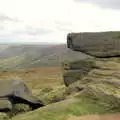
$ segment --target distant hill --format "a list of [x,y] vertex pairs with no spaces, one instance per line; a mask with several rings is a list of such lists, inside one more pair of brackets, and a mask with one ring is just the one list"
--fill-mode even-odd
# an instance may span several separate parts
[[89,57],[79,52],[75,52],[67,48],[68,47],[64,44],[56,45],[50,45],[46,44],[48,45],[8,45],[0,46],[0,69],[2,70],[9,69],[22,68],[31,67],[48,66],[60,66],[63,61],[70,61],[82,59]]

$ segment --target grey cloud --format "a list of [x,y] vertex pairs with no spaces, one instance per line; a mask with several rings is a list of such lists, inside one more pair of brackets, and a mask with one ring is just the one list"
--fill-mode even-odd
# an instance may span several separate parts
[[0,14],[0,21],[4,21],[2,22],[6,21],[10,21],[17,22],[20,21],[14,18],[12,18],[6,15],[2,14]]
[[10,35],[0,35],[0,45],[2,43],[13,42],[14,41],[14,37],[13,37]]
[[36,28],[28,27],[24,29],[19,31],[16,31],[16,34],[22,34],[35,35],[42,35],[52,33],[53,31],[49,29],[41,28]]
[[8,34],[10,35],[7,34],[5,35],[0,35],[0,44],[3,43],[18,43],[28,41],[28,42],[32,39],[28,38],[20,38],[15,34]]
[[107,8],[116,9],[120,9],[120,0],[73,0],[76,2],[83,2],[95,4],[103,8]]
[[[15,30],[12,31],[5,28],[3,27],[5,26],[0,26],[0,43],[5,43],[20,42],[26,42],[33,41],[34,43],[34,39],[35,40],[39,41],[36,39],[36,35],[39,39],[40,37],[40,36],[44,35],[49,34],[54,31],[51,31],[53,30],[42,28],[37,28],[27,27],[20,30],[20,29],[13,31]],[[30,35],[28,38],[24,37],[26,38],[22,38],[18,35]],[[33,40],[34,35],[35,37]]]

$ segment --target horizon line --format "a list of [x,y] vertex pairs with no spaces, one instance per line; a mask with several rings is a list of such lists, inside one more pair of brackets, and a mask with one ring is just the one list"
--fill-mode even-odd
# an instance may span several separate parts
[[30,45],[28,44],[41,45],[50,45],[63,44],[67,44],[65,43],[57,43],[45,42],[0,42],[0,45],[13,44],[23,44],[28,45],[26,44]]

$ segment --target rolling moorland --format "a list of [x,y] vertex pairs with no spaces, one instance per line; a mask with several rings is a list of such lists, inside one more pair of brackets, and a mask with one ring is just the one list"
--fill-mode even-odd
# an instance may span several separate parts
[[[81,59],[87,58],[88,56],[81,53],[78,53],[68,49],[65,44],[57,45],[22,45],[17,45],[15,44],[11,45],[7,44],[9,45],[4,44],[6,45],[0,45],[0,79],[8,80],[11,79],[19,79],[24,81],[32,91],[34,95],[41,99],[47,104],[53,103],[59,101],[59,99],[56,101],[53,100],[56,95],[56,93],[57,91],[55,93],[55,95],[51,96],[52,93],[45,98],[43,95],[45,93],[40,91],[45,91],[47,92],[52,91],[58,90],[63,88],[64,89],[65,88],[63,80],[63,72],[62,63],[65,62],[69,63],[68,62]],[[60,97],[60,101],[64,99],[61,95],[59,96],[58,94],[58,98]],[[3,117],[4,119],[4,114]]]
[[[61,66],[61,63],[64,61],[72,61],[82,59],[83,59],[88,56],[81,53],[81,55],[80,55],[79,51],[78,53],[68,49],[65,44],[62,45],[1,45],[0,48],[0,70],[15,69],[23,68],[27,68],[41,66]],[[82,55],[82,57],[80,56]]]
[[[37,96],[46,106],[33,111],[26,110],[25,107],[17,109],[17,116],[16,111],[12,117],[8,114],[0,113],[0,120],[9,120],[7,119],[16,120],[75,120],[88,120],[86,119],[95,120],[119,120],[120,114],[116,114],[120,112],[119,104],[120,106],[119,91],[119,87],[120,81],[119,83],[120,74],[119,76],[120,64],[120,58],[115,57],[115,58],[104,59],[100,60],[96,58],[91,57],[79,52],[75,52],[69,49],[67,49],[66,45],[23,45],[2,45],[0,48],[0,79],[8,80],[9,79],[20,79],[24,81],[32,91],[33,95]],[[67,87],[65,86],[65,82],[67,82]],[[80,71],[81,68],[84,72]],[[21,109],[23,110],[21,113]]]

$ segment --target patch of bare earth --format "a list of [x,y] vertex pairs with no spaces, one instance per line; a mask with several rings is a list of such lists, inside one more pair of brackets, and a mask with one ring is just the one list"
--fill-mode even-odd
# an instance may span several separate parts
[[87,115],[78,117],[76,116],[70,116],[69,115],[68,120],[120,120],[120,114],[108,114],[106,115]]

